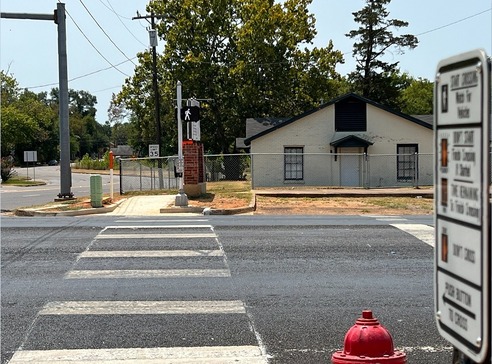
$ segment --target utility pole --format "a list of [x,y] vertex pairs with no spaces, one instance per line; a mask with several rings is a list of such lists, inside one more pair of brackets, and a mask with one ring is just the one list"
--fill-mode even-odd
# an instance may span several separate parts
[[[161,131],[160,108],[160,96],[158,87],[157,72],[157,53],[156,55],[157,37],[155,19],[156,18],[153,12],[149,15],[142,16],[138,14],[136,17],[132,17],[132,20],[139,19],[150,19],[151,28],[149,31],[150,45],[152,48],[152,58],[153,88],[155,100],[155,112],[156,134],[156,143],[159,147],[159,156],[161,155],[161,137],[162,131]],[[163,184],[162,167],[162,161],[159,157],[158,162],[159,178],[160,189],[164,188]]]
[[58,195],[59,198],[73,198],[73,194],[71,190],[70,144],[68,96],[68,82],[67,61],[66,38],[66,26],[65,3],[58,3],[54,14],[3,13],[1,13],[1,18],[39,20],[50,20],[55,22],[58,26],[58,51],[59,73],[59,118],[60,132],[59,136],[60,140],[60,192]]

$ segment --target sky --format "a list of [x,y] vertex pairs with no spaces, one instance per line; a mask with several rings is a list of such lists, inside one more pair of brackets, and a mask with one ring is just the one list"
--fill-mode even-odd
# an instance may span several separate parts
[[[148,23],[144,20],[132,20],[136,13],[145,14],[146,0],[66,0],[67,20],[67,45],[69,88],[86,91],[97,97],[97,121],[102,124],[108,119],[107,110],[113,93],[118,93],[125,79],[133,74],[137,53],[149,48]],[[388,6],[391,18],[407,21],[410,25],[395,34],[413,34],[419,38],[419,46],[413,50],[406,50],[405,54],[387,53],[385,61],[399,61],[400,70],[413,76],[433,80],[438,62],[444,58],[477,48],[483,48],[488,55],[492,55],[492,0],[393,0]],[[28,88],[34,92],[49,91],[58,84],[57,27],[52,21],[0,19],[0,68],[13,75],[21,88]],[[309,10],[315,15],[317,34],[312,46],[323,47],[332,39],[335,49],[344,52],[345,62],[336,69],[340,74],[345,75],[355,69],[355,61],[352,56],[352,47],[354,40],[344,36],[351,30],[358,28],[358,24],[354,22],[352,13],[359,10],[366,4],[366,0],[313,0]],[[17,13],[34,13],[51,14],[56,7],[56,0],[0,0],[0,12]],[[160,40],[157,50],[162,52],[164,45]],[[186,85],[183,85],[183,97],[186,98]]]

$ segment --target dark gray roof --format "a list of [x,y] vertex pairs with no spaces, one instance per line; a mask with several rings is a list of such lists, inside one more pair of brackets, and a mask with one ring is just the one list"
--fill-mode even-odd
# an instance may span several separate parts
[[289,118],[285,117],[281,118],[277,117],[267,117],[263,118],[246,118],[246,138],[248,138],[266,130],[276,126],[280,124],[289,119]]
[[424,115],[413,115],[411,116],[422,121],[432,126],[434,122],[434,118],[433,114],[428,114]]
[[289,119],[286,117],[282,118],[274,117],[266,117],[262,118],[246,118],[246,138],[236,138],[236,148],[241,149],[249,148],[249,146],[244,143],[245,140],[257,134],[276,126]]
[[133,154],[133,150],[131,146],[127,145],[120,145],[118,146],[110,149],[113,153],[114,156],[121,156],[125,157],[132,156]]

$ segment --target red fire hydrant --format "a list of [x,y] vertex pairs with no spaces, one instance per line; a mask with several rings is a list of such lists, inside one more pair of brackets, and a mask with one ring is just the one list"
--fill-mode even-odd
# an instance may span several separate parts
[[354,326],[349,329],[345,336],[343,350],[335,352],[332,356],[332,364],[406,364],[406,353],[394,351],[393,340],[387,329],[381,325],[377,319],[373,317],[372,311],[366,310],[362,312],[362,317],[357,320]]

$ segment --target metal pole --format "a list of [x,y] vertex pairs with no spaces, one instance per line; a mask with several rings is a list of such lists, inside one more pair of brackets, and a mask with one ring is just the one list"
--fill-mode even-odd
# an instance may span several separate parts
[[188,206],[188,200],[187,196],[184,192],[184,183],[183,179],[184,173],[184,163],[182,146],[183,140],[183,135],[181,115],[182,93],[182,85],[180,81],[178,81],[177,86],[177,116],[178,138],[178,165],[177,169],[178,175],[179,191],[175,198],[175,206],[184,207]]
[[123,170],[122,166],[123,162],[120,158],[119,165],[119,170],[120,174],[119,178],[120,184],[120,195],[124,194],[123,193]]
[[68,82],[67,61],[66,38],[65,3],[57,3],[56,22],[58,25],[58,43],[59,65],[59,112],[60,134],[60,192],[58,195],[59,198],[72,198],[71,185],[70,152],[69,110],[68,107],[69,100],[68,95]]
[[[153,80],[153,87],[155,99],[155,111],[156,133],[156,143],[158,144],[159,152],[159,157],[162,155],[161,152],[161,133],[160,106],[160,97],[157,78],[157,64],[156,45],[156,41],[152,46],[152,58]],[[159,189],[163,190],[163,181],[162,164],[162,160],[159,158],[158,160]],[[153,12],[151,15],[151,29],[155,31],[155,17]]]

